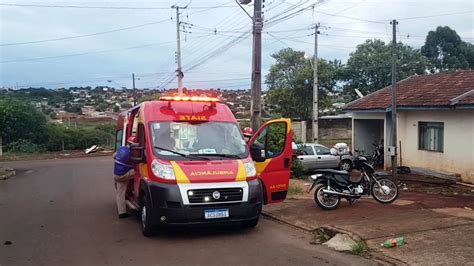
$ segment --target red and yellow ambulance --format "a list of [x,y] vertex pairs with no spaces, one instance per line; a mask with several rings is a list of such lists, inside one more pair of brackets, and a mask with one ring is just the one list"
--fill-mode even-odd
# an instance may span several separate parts
[[286,198],[289,183],[292,154],[292,136],[291,121],[287,119],[272,120],[264,124],[246,144],[237,121],[228,107],[216,98],[199,96],[168,96],[156,101],[144,102],[121,114],[118,121],[116,146],[124,145],[127,138],[134,134],[139,142],[131,146],[131,160],[135,168],[135,178],[129,185],[127,196],[127,207],[140,211],[142,231],[145,236],[150,236],[158,226],[241,222],[245,227],[253,227],[257,225],[263,204],[279,202]]

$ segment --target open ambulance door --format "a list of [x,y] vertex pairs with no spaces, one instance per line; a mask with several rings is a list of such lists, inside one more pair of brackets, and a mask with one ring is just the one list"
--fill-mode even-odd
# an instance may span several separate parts
[[292,131],[290,119],[277,119],[266,122],[249,141],[248,143],[251,154],[256,166],[257,172],[263,184],[264,194],[264,200],[265,204],[279,202],[283,201],[287,197],[292,161]]

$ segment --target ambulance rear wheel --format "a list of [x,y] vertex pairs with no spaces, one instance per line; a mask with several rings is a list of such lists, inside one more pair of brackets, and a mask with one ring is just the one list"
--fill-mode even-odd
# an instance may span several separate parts
[[251,220],[245,221],[242,222],[243,229],[244,228],[248,228],[250,229],[256,227],[256,225],[257,225],[259,221],[259,217],[256,218]]
[[150,237],[154,235],[155,229],[152,224],[152,216],[151,211],[152,213],[152,208],[148,196],[145,195],[143,198],[140,210],[141,225],[142,233],[145,237]]

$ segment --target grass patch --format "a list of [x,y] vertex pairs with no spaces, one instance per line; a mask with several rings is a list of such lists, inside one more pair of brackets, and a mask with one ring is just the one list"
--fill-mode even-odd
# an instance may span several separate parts
[[297,186],[291,185],[290,185],[288,189],[288,194],[291,195],[296,195],[303,194],[304,192],[302,188]]
[[332,237],[322,228],[321,228],[317,231],[316,235],[320,243],[323,243],[329,240]]
[[357,241],[355,245],[353,245],[351,252],[352,254],[359,255],[363,255],[367,254],[370,250],[370,249],[367,244],[363,241]]

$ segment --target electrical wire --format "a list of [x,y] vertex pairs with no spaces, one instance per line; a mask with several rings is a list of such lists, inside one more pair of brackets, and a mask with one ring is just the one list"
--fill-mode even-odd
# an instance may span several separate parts
[[342,15],[337,14],[333,14],[321,11],[314,11],[317,13],[323,14],[328,16],[339,17],[354,20],[370,23],[383,24],[385,23],[381,21],[369,20],[361,18],[354,17]]
[[[99,54],[113,52],[128,50],[146,48],[148,47],[164,45],[174,43],[174,41],[166,41],[168,42],[152,43],[122,48],[104,50],[87,52],[68,54],[52,56],[33,58],[18,59],[2,61],[1,60],[0,64],[11,63],[23,62],[38,61],[50,59],[53,59],[69,57],[74,57],[95,54]],[[195,39],[202,38],[204,37],[202,36],[198,37],[195,37]]]
[[464,11],[449,13],[437,14],[422,16],[412,17],[408,17],[397,19],[398,20],[412,20],[421,19],[437,17],[443,16],[447,16],[463,14],[470,14],[474,13],[474,10],[469,10],[471,11]]
[[48,39],[31,41],[27,41],[10,43],[1,43],[0,46],[9,46],[20,45],[33,44],[49,42],[60,41],[74,39],[94,36],[112,33],[117,32],[134,29],[148,26],[153,25],[159,24],[164,22],[169,21],[169,19],[165,19],[163,20],[155,21],[142,24],[135,25],[106,31],[99,32],[88,34],[72,36],[67,37],[63,37]]
[[[0,3],[0,6],[21,7],[49,8],[53,8],[84,9],[101,9],[124,10],[169,10],[169,7],[155,7],[151,6],[147,7],[134,7],[112,6],[98,6],[64,5],[57,5],[35,4],[27,4],[5,3]],[[219,5],[215,6],[211,6],[189,7],[186,8],[190,9],[197,9],[201,10],[204,9],[227,8],[231,8],[229,7],[235,8],[235,6],[225,5]]]
[[[356,3],[346,8],[345,8],[334,14],[333,13],[333,17],[336,16],[337,16],[343,13],[348,10],[353,8],[363,3],[361,2],[357,3]],[[328,20],[329,20],[329,18],[324,20],[319,21],[319,23],[322,23]]]

